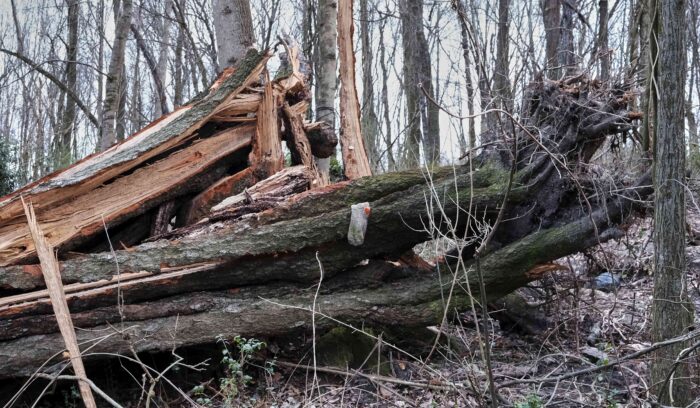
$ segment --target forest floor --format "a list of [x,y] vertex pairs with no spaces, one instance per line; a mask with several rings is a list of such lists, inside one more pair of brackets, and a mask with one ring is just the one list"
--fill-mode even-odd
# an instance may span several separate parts
[[[490,319],[493,337],[491,356],[493,374],[497,385],[529,378],[547,378],[600,365],[650,346],[650,312],[653,284],[653,278],[649,273],[653,259],[653,242],[651,238],[651,219],[637,219],[630,227],[624,239],[608,243],[588,254],[578,254],[559,261],[571,266],[577,279],[573,279],[571,272],[562,272],[519,291],[533,303],[537,303],[541,314],[535,318],[546,321],[546,329],[534,333],[519,329],[504,329],[496,319]],[[317,406],[475,407],[488,405],[468,388],[487,389],[487,379],[479,345],[480,337],[470,313],[464,313],[459,326],[450,327],[451,342],[440,345],[439,357],[429,364],[431,370],[424,369],[422,364],[401,356],[401,366],[408,366],[396,376],[417,385],[400,385],[350,374],[347,378],[322,374],[321,386],[312,393],[309,389],[312,373],[305,372],[266,397],[264,405],[280,407]],[[611,369],[560,381],[516,384],[498,389],[503,400],[497,405],[523,408],[551,407],[650,407],[649,372],[651,354]],[[687,247],[689,270],[689,292],[696,309],[700,311],[700,245]],[[620,278],[619,286],[596,289],[595,277],[607,271]],[[446,383],[467,384],[461,391],[444,391],[422,388],[429,384],[437,385]],[[689,222],[695,231],[700,231],[700,213],[692,208]]]
[[[613,360],[650,346],[650,312],[653,278],[650,274],[653,258],[652,219],[644,216],[627,224],[624,238],[609,242],[585,254],[577,254],[557,261],[569,268],[519,290],[530,305],[525,321],[506,327],[503,319],[490,318],[492,371],[501,400],[497,405],[524,408],[552,407],[650,407],[649,372],[651,355],[647,354],[609,369],[562,380],[528,382],[527,379],[551,379],[560,375],[605,364]],[[360,370],[331,368],[319,360],[315,375],[310,351],[314,345],[310,337],[299,342],[280,339],[267,344],[251,340],[233,344],[218,343],[216,347],[177,350],[188,364],[208,360],[207,368],[198,372],[187,366],[176,366],[166,375],[172,383],[159,381],[150,394],[150,406],[191,406],[193,400],[204,407],[239,406],[288,408],[299,407],[467,407],[491,406],[480,397],[489,386],[475,318],[482,313],[478,310],[462,313],[460,321],[449,326],[427,364],[383,343],[381,353],[372,347]],[[688,222],[691,232],[687,249],[689,293],[696,309],[700,311],[700,244],[694,237],[700,232],[700,210],[695,194],[688,202]],[[115,374],[95,381],[127,407],[146,406],[148,382],[145,376],[133,375],[129,386],[124,386],[124,375]],[[77,388],[64,386],[49,391],[49,396],[38,406],[55,406],[56,401],[63,401],[62,406],[79,406]],[[145,363],[156,367],[171,367],[172,355],[160,355]],[[113,361],[99,368],[103,372],[117,372],[131,363]],[[423,354],[433,344],[427,336],[423,342]],[[612,286],[600,281],[614,275]],[[693,371],[700,379],[700,364],[695,364]],[[236,357],[235,349],[243,350],[242,357]],[[700,385],[696,384],[695,394],[700,396]],[[384,359],[385,364],[375,364],[377,358]],[[180,391],[172,392],[175,384]]]

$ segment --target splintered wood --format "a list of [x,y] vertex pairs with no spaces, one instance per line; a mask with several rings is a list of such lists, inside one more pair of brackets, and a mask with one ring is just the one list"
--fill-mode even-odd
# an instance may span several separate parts
[[[47,238],[52,245],[57,247],[70,241],[89,237],[104,230],[103,221],[109,226],[123,218],[141,213],[162,203],[165,197],[180,189],[186,188],[193,178],[208,169],[220,160],[249,144],[254,131],[253,126],[243,126],[224,131],[210,138],[201,140],[149,166],[140,168],[132,173],[77,197],[63,204],[38,212]],[[2,265],[6,265],[15,260],[29,257],[36,253],[29,230],[26,225],[9,224],[0,228],[0,238],[4,244],[0,253]]]
[[28,204],[21,198],[30,231],[36,247],[44,278],[58,325],[70,358],[71,364],[79,381],[79,387],[82,398],[87,408],[95,408],[96,404],[90,388],[87,382],[87,378],[66,298],[61,279],[58,262],[55,257],[53,248],[47,240],[41,228],[38,224],[34,210],[31,203]]
[[277,113],[278,109],[274,90],[266,72],[265,77],[265,86],[262,101],[258,107],[256,124],[257,124],[250,161],[254,171],[260,180],[266,178],[281,170],[284,166],[284,160],[279,132],[279,126]]
[[[170,228],[192,224],[205,217],[210,209],[225,198],[236,194],[283,169],[284,165],[278,113],[289,97],[297,110],[285,113],[295,123],[295,142],[304,139],[307,125],[317,129],[322,124],[307,124],[303,118],[308,103],[302,96],[308,94],[304,77],[301,73],[298,47],[287,46],[288,64],[292,69],[280,78],[271,81],[265,67],[271,54],[252,51],[236,66],[226,69],[210,88],[208,94],[155,121],[123,142],[42,179],[0,199],[0,267],[36,261],[36,251],[24,218],[19,196],[23,195],[34,202],[37,216],[45,231],[47,240],[62,254],[72,250],[89,251],[93,248],[105,250],[103,231],[105,226],[119,238],[114,244],[136,244],[146,238],[166,233]],[[313,163],[306,159],[305,164],[313,170]]]
[[340,139],[345,175],[349,179],[354,179],[372,175],[371,169],[365,149],[360,126],[360,107],[355,82],[355,57],[353,47],[353,0],[338,2],[337,24],[340,73]]
[[[124,217],[131,217],[160,204],[158,197],[170,194],[175,182],[187,184],[190,178],[210,170],[211,165],[225,155],[217,153],[213,160],[208,153],[222,149],[230,153],[234,151],[220,138],[218,147],[206,142],[178,157],[187,161],[178,163],[173,154],[163,158],[173,150],[188,146],[197,137],[202,137],[202,128],[218,110],[221,104],[228,103],[258,80],[270,55],[251,51],[237,68],[223,74],[205,97],[161,118],[123,142],[103,152],[88,157],[68,168],[48,176],[0,199],[0,266],[30,260],[37,255],[23,219],[23,211],[19,198],[21,194],[33,201],[39,222],[43,225],[49,242],[58,248],[67,243],[81,241],[100,231],[101,220],[96,224],[95,219],[108,212],[112,218],[107,221],[117,223]],[[251,135],[247,135],[242,146],[240,140],[232,142],[240,148],[245,147],[250,141]],[[160,175],[157,171],[179,173],[184,170],[182,175]],[[94,202],[96,196],[106,194],[100,203]],[[170,182],[160,185],[161,177],[168,178]],[[144,183],[151,184],[145,191],[139,189]],[[98,205],[106,205],[108,209],[100,210]],[[157,159],[157,165],[147,165]],[[134,177],[137,171],[141,179]],[[204,160],[204,165],[196,163]]]

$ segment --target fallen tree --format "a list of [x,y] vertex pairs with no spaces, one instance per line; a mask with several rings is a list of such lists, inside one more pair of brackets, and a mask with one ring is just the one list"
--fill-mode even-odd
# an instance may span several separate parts
[[[311,327],[311,304],[323,270],[319,310],[327,319],[315,319],[320,328],[335,324],[333,319],[354,323],[419,327],[438,322],[445,310],[466,306],[479,286],[471,270],[478,237],[433,266],[406,254],[417,244],[440,237],[477,237],[501,218],[492,243],[480,259],[486,295],[492,300],[562,267],[551,262],[622,234],[617,226],[650,191],[648,176],[623,181],[624,193],[602,193],[581,168],[608,138],[630,131],[639,114],[627,111],[628,95],[581,77],[558,82],[541,80],[528,87],[518,121],[503,113],[501,139],[464,165],[378,175],[316,188],[317,176],[310,157],[316,144],[310,134],[323,125],[304,123],[304,79],[295,70],[270,82],[263,77],[265,55],[251,53],[239,66],[218,80],[208,95],[184,111],[201,111],[173,129],[166,118],[153,127],[171,136],[150,139],[160,131],[144,131],[116,147],[2,199],[0,205],[0,286],[8,292],[0,301],[0,377],[27,375],[62,350],[38,265],[33,265],[33,246],[25,239],[26,224],[15,211],[20,195],[35,201],[40,224],[60,251],[62,276],[75,325],[85,330],[78,334],[88,353],[162,350],[177,346],[212,342],[217,335],[274,336]],[[371,208],[364,244],[355,247],[347,241],[351,205],[364,202]],[[296,167],[280,168],[280,140],[286,140]],[[149,173],[171,182],[135,183]],[[105,228],[112,239],[117,248],[105,247]],[[454,292],[450,306],[443,303],[445,292]],[[183,142],[196,133],[202,140]]]

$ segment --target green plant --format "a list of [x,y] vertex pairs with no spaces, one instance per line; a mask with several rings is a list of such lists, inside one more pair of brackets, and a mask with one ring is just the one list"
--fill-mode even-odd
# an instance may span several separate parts
[[198,404],[203,406],[208,407],[212,406],[212,400],[205,394],[203,385],[198,385],[193,388],[192,393],[196,398],[196,400],[195,400]]
[[330,170],[329,168],[330,179],[333,181],[338,181],[343,180],[344,176],[344,171],[342,167],[340,162],[334,154],[330,158]]
[[514,403],[515,408],[540,408],[544,407],[544,404],[539,396],[535,394],[531,394],[523,401]]
[[253,355],[266,347],[265,343],[253,338],[247,339],[237,335],[233,340],[233,344],[238,350],[238,355],[236,356],[229,351],[228,343],[220,336],[217,340],[223,344],[222,354],[223,354],[222,362],[225,366],[226,376],[220,379],[220,391],[224,399],[225,407],[234,406],[234,402],[240,394],[241,390],[248,386],[252,381],[252,377],[246,373],[245,369]]
[[15,179],[15,175],[13,171],[10,166],[11,160],[11,155],[8,146],[3,143],[0,143],[0,197],[13,191],[14,187]]
[[82,404],[78,403],[81,401],[81,396],[77,386],[72,385],[69,390],[62,390],[63,402],[63,406],[67,408],[76,408]]

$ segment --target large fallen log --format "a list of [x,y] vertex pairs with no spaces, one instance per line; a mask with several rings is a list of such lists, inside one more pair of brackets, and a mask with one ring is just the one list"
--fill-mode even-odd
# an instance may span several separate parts
[[[252,284],[245,277],[265,270],[266,262],[246,262],[219,269],[214,265],[205,265],[191,271],[196,278],[186,283],[186,293],[154,301],[137,303],[133,300],[166,296],[174,281],[182,286],[181,274],[166,276],[157,284],[115,285],[81,299],[81,294],[68,295],[76,325],[88,330],[80,332],[80,340],[87,344],[94,344],[86,356],[99,357],[99,352],[128,353],[133,348],[138,351],[166,350],[173,347],[213,342],[218,334],[270,337],[285,334],[292,330],[310,330],[315,286],[278,282],[289,280],[283,274]],[[442,264],[443,277],[439,278],[436,271],[414,262],[406,264],[374,260],[364,267],[349,267],[323,282],[321,296],[315,301],[324,317],[316,317],[317,329],[331,327],[341,321],[350,324],[420,328],[440,321],[446,306],[455,311],[469,306],[470,295],[476,296],[478,285],[475,273],[465,273]],[[621,219],[620,215],[630,209],[634,201],[622,198],[614,200],[594,213],[559,227],[539,231],[492,253],[480,260],[488,298],[497,299],[528,282],[542,278],[544,273],[563,268],[549,263],[562,256],[585,249],[620,235],[612,221]],[[57,331],[51,316],[30,314],[48,312],[50,305],[44,301],[26,305],[32,312],[27,316],[16,309],[0,307],[0,316],[14,315],[0,319],[0,377],[26,375],[56,356],[62,348],[59,335],[46,335]],[[296,257],[281,256],[272,262],[280,271],[296,267]],[[629,197],[644,196],[651,192],[644,178]],[[334,271],[334,258],[319,253],[325,271]],[[449,306],[443,302],[454,280],[457,288]],[[114,301],[118,289],[127,303],[120,308]],[[200,292],[216,288],[230,288],[223,292]],[[464,287],[472,287],[472,293],[465,292]],[[77,312],[87,306],[91,306],[89,311]],[[449,270],[458,271],[456,278]],[[151,292],[158,287],[157,296]],[[114,327],[126,328],[119,332]],[[596,237],[595,230],[603,232]]]
[[[625,194],[608,194],[591,188],[591,182],[578,167],[611,136],[630,130],[637,113],[627,113],[625,97],[591,83],[544,82],[532,85],[524,102],[520,122],[512,124],[504,142],[463,166],[379,175],[318,188],[282,199],[271,192],[287,191],[274,175],[228,201],[225,211],[205,216],[199,222],[161,235],[162,239],[111,252],[72,254],[60,263],[69,303],[78,327],[100,329],[82,332],[82,340],[98,339],[111,324],[125,322],[118,327],[139,326],[125,339],[118,333],[104,339],[97,347],[104,351],[125,352],[130,342],[148,336],[148,341],[136,341],[139,352],[212,341],[216,334],[271,336],[309,327],[311,291],[299,289],[312,287],[320,279],[319,258],[324,265],[324,293],[319,301],[325,314],[348,322],[418,326],[434,323],[446,307],[453,308],[468,304],[470,294],[463,287],[477,288],[475,274],[467,273],[472,266],[471,254],[478,240],[465,247],[457,264],[450,255],[436,269],[447,275],[437,280],[436,273],[412,262],[399,270],[414,269],[413,275],[382,273],[379,281],[368,269],[394,269],[381,259],[396,259],[417,244],[447,234],[454,237],[474,236],[500,214],[505,221],[498,227],[490,253],[481,258],[486,295],[493,300],[560,267],[551,261],[621,235],[617,226],[637,202],[651,192],[646,178],[624,183]],[[0,287],[23,292],[0,300],[0,363],[4,367],[0,376],[24,375],[60,350],[37,265],[8,265],[0,267]],[[352,203],[368,202],[371,209],[364,245],[354,246],[346,242]],[[454,304],[443,305],[443,291],[449,290],[455,281]],[[299,308],[286,308],[260,299],[270,297]],[[115,305],[117,291],[126,302],[120,312]],[[585,198],[589,192],[598,194],[596,200]],[[357,267],[369,259],[369,266]],[[34,353],[25,350],[37,346]]]

